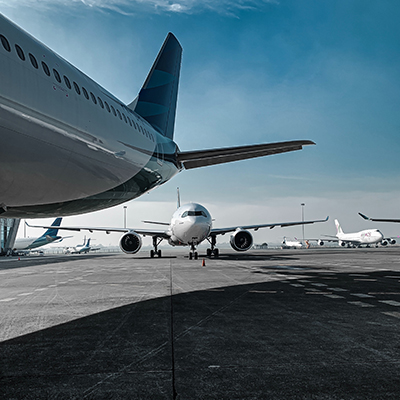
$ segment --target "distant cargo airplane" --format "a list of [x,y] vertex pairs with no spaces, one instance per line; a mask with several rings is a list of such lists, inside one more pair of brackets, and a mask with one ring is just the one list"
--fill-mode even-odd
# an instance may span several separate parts
[[52,224],[48,229],[42,236],[33,238],[17,238],[14,244],[13,251],[29,250],[40,247],[53,242],[63,240],[65,237],[58,236],[58,228],[60,225],[62,218],[56,218]]
[[339,246],[356,247],[361,247],[361,245],[365,245],[368,247],[373,244],[378,245],[379,243],[385,247],[389,242],[393,244],[390,239],[385,239],[383,234],[377,229],[369,229],[353,233],[344,233],[340,225],[339,221],[335,218],[335,222],[337,233],[335,237],[337,239],[323,239],[319,240],[319,244],[323,246],[324,241],[331,242],[338,242]]
[[136,100],[126,105],[68,62],[0,14],[0,205],[1,217],[32,218],[78,214],[108,208],[138,197],[163,184],[183,169],[189,169],[280,153],[299,150],[305,145],[316,144],[308,140],[302,140],[195,151],[181,151],[173,140],[182,49],[172,32],[168,34]]
[[[142,240],[140,235],[145,236],[151,236],[153,239],[153,248],[150,253],[151,257],[157,256],[161,257],[161,250],[157,249],[159,245],[165,238],[171,246],[190,246],[189,258],[198,259],[198,254],[196,248],[200,243],[207,239],[211,246],[207,250],[207,257],[213,256],[218,257],[220,251],[216,247],[216,236],[231,233],[230,244],[233,249],[240,252],[249,250],[252,246],[253,242],[253,238],[251,234],[248,230],[256,230],[267,227],[271,229],[277,226],[283,227],[306,224],[310,224],[327,221],[328,217],[323,220],[317,220],[294,222],[289,222],[271,223],[252,225],[243,225],[224,228],[212,228],[212,219],[208,210],[202,205],[195,203],[191,203],[181,206],[177,201],[179,206],[172,216],[170,223],[162,222],[145,221],[143,222],[169,226],[164,230],[137,229],[123,228],[81,227],[61,227],[60,229],[75,231],[86,230],[90,231],[119,232],[123,233],[119,244],[122,251],[128,254],[134,254],[138,252],[142,245]],[[32,227],[45,227],[43,226],[28,225]]]

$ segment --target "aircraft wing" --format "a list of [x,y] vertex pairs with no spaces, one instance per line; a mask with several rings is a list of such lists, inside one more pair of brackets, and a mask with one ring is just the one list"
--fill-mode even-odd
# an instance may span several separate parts
[[329,215],[326,219],[320,220],[299,221],[295,222],[287,222],[273,223],[254,225],[249,225],[237,226],[226,228],[215,228],[211,229],[210,236],[215,235],[223,235],[229,232],[232,232],[238,229],[255,230],[268,227],[268,228],[272,229],[277,226],[280,227],[285,227],[299,225],[303,225],[329,221]]
[[358,213],[363,219],[371,221],[380,222],[387,222],[400,223],[400,219],[382,219],[370,218],[365,215],[361,213]]
[[[144,229],[121,228],[111,227],[89,227],[81,226],[73,227],[61,226],[57,228],[60,230],[77,231],[90,231],[88,232],[101,231],[105,232],[108,234],[112,232],[117,232],[121,233],[134,232],[141,235],[146,236],[156,236],[162,238],[169,239],[170,236],[167,231]],[[49,228],[49,226],[39,225],[31,225],[26,223],[29,227],[40,228]]]
[[185,169],[190,169],[236,161],[258,157],[276,154],[293,151],[301,150],[304,145],[315,145],[315,143],[309,140],[298,140],[296,141],[289,141],[273,143],[253,145],[221,148],[196,151],[192,151],[178,152],[177,159],[183,165]]

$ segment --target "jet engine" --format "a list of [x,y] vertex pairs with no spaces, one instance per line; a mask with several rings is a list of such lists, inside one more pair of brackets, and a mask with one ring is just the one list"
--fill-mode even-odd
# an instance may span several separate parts
[[389,243],[392,245],[396,244],[396,240],[392,239],[388,239]]
[[322,240],[318,240],[318,245],[323,246],[324,245],[324,241]]
[[385,246],[389,243],[385,240],[383,240],[381,243],[382,246]]
[[237,229],[231,236],[230,239],[230,243],[232,248],[237,251],[246,251],[250,249],[252,247],[253,243],[253,238],[250,232],[246,230],[241,229]]
[[339,245],[344,247],[345,245],[346,247],[346,242],[339,240]]
[[140,236],[134,232],[128,232],[123,235],[120,240],[119,245],[122,251],[127,254],[135,254],[139,251],[142,246],[142,240]]

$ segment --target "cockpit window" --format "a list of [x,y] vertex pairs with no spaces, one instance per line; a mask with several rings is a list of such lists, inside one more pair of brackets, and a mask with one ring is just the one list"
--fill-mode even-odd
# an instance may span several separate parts
[[184,218],[188,216],[200,216],[207,217],[204,211],[185,211],[181,216],[181,218]]

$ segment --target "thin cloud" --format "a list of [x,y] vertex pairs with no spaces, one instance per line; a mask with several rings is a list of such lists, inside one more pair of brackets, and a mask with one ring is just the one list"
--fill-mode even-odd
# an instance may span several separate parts
[[159,13],[161,12],[174,13],[194,14],[206,11],[236,16],[237,12],[244,10],[257,10],[269,3],[277,4],[277,0],[221,0],[217,1],[213,0],[180,0],[176,1],[166,0],[0,0],[0,6],[19,7],[23,5],[37,9],[45,9],[63,6],[69,8],[79,6],[84,6],[100,10],[110,10],[124,15],[135,14],[139,9],[148,12]]

